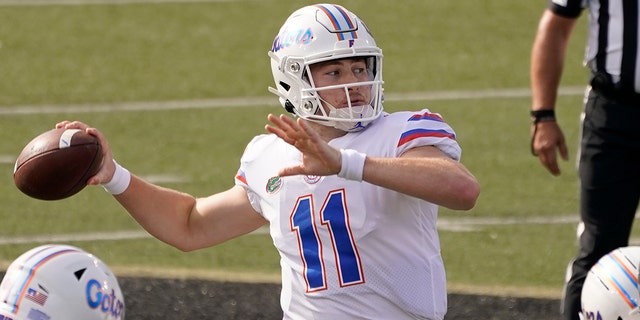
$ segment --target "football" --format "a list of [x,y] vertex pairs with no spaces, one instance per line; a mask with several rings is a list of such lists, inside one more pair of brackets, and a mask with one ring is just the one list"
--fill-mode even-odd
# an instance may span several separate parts
[[25,194],[31,197],[42,200],[59,200],[72,196],[84,188],[88,179],[97,173],[102,161],[102,148],[97,138],[81,130],[75,129],[53,129],[37,136],[26,145],[17,158],[14,168],[14,182],[17,188]]

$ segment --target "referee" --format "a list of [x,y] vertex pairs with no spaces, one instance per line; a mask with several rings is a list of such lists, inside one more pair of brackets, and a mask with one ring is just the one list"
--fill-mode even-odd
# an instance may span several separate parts
[[567,45],[575,24],[583,9],[589,9],[589,35],[585,58],[585,64],[591,72],[582,117],[582,132],[579,154],[580,200],[579,251],[568,267],[562,310],[565,320],[578,320],[581,307],[581,290],[588,271],[599,258],[615,248],[627,246],[640,195],[640,76],[638,64],[638,0],[549,0],[547,8],[541,18],[532,49],[531,66],[532,108],[531,151],[552,175],[560,175],[557,154],[568,161],[568,152],[564,136],[555,119],[554,108],[565,59]]

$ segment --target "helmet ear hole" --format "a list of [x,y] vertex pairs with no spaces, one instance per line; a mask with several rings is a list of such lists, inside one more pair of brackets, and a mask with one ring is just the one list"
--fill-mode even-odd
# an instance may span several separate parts
[[279,85],[287,91],[289,91],[291,86],[286,83],[282,81],[281,82],[280,80]]
[[86,270],[86,268],[84,268],[79,270],[78,270],[74,272],[74,274],[77,280],[80,280],[84,274]]
[[286,111],[290,113],[294,113],[294,105],[288,100],[286,100],[284,106]]

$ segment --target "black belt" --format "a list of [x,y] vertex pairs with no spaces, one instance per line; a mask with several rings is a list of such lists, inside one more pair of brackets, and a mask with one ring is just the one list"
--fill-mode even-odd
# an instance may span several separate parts
[[640,94],[630,89],[623,88],[617,84],[614,84],[609,74],[603,73],[592,73],[590,83],[593,90],[610,100],[622,104],[629,105],[640,106]]

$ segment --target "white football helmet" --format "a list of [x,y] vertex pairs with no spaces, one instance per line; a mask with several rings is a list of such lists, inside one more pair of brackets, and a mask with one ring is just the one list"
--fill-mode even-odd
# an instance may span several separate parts
[[640,320],[640,293],[638,283],[640,256],[640,247],[630,246],[616,249],[601,258],[590,270],[585,280],[581,296],[582,309],[581,320]]
[[107,265],[96,257],[76,247],[65,245],[44,245],[32,249],[18,257],[9,267],[0,285],[0,320],[68,320],[72,319],[93,320],[107,320],[124,319],[125,311],[124,298],[116,278]]
[[[279,96],[280,102],[286,110],[301,118],[348,131],[359,131],[381,115],[383,94],[382,82],[382,50],[377,46],[373,37],[364,23],[353,13],[338,5],[330,4],[319,4],[304,7],[292,13],[281,28],[273,43],[270,53],[272,71],[276,86],[268,90]],[[370,81],[320,88],[316,87],[308,66],[320,62],[355,57],[366,58]],[[338,109],[325,102],[318,96],[318,91],[336,89],[344,89],[349,104],[348,108]],[[368,106],[352,106],[348,97],[350,87],[367,86],[371,88],[371,100]],[[323,102],[328,111],[322,107]]]

